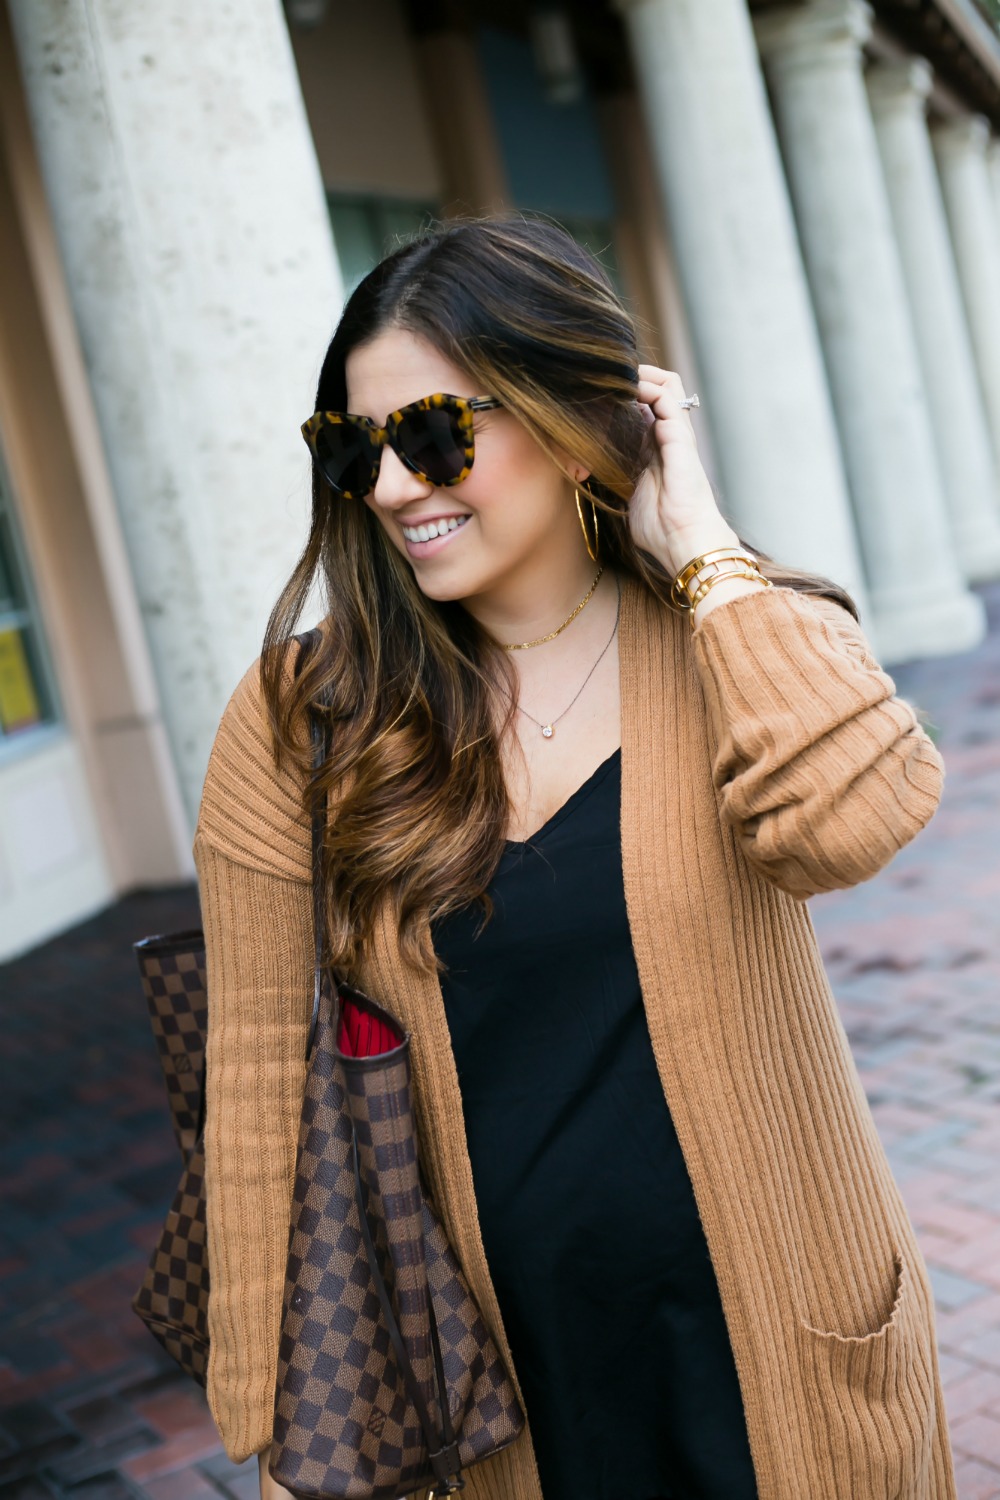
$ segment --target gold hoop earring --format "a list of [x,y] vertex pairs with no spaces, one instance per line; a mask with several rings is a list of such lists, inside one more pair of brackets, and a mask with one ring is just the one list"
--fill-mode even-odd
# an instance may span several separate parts
[[585,521],[580,498],[579,489],[574,490],[577,510],[588,554],[591,560],[595,563],[599,562],[599,527],[597,509],[594,501],[590,500],[592,512],[593,536],[593,546],[590,539]]

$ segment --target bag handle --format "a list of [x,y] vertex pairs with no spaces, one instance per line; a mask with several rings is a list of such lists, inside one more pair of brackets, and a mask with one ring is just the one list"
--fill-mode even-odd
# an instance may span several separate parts
[[[323,980],[323,936],[325,920],[322,898],[322,850],[326,811],[326,801],[313,790],[311,805],[311,861],[314,944],[314,994],[306,1050],[307,1060],[312,1052],[318,1022]],[[328,727],[323,722],[319,713],[314,710],[308,714],[312,752],[312,767],[314,774],[319,772],[329,752],[330,738]],[[297,678],[320,639],[321,632],[317,626],[298,636],[300,648],[294,667],[294,674]]]
[[[312,844],[312,893],[314,940],[314,989],[311,1017],[306,1050],[307,1058],[311,1055],[318,1023],[323,982],[323,939],[326,917],[322,893],[322,857],[324,830],[326,818],[326,800],[314,791],[311,816]],[[329,748],[329,733],[315,711],[311,717],[310,729],[313,749],[313,771],[318,772],[327,756]],[[336,975],[332,978],[336,986]]]

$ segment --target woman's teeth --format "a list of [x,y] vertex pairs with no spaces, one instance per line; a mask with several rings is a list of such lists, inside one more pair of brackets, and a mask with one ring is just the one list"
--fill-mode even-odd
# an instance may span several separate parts
[[470,518],[467,516],[453,517],[415,527],[402,526],[404,538],[411,542],[424,542],[445,534],[456,529],[462,525]]

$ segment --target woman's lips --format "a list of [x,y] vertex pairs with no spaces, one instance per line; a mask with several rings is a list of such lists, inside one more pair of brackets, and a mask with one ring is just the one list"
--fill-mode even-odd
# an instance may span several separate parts
[[404,536],[403,540],[408,554],[416,559],[423,559],[434,555],[448,544],[465,529],[469,523],[465,522],[452,530],[423,542],[411,541]]

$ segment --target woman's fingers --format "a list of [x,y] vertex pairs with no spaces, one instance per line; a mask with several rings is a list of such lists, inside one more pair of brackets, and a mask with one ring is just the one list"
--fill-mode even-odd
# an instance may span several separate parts
[[677,372],[641,364],[638,368],[639,383],[666,387],[672,394],[682,399],[685,393],[682,379]]
[[649,406],[657,419],[686,418],[691,428],[691,409],[680,406],[680,401],[686,396],[683,384],[677,372],[664,371],[641,365],[637,391],[639,401]]
[[672,434],[677,437],[681,430],[694,439],[694,429],[690,410],[679,405],[683,392],[675,394],[663,386],[640,381],[638,389],[638,399],[645,404],[653,416],[659,437],[666,438]]

